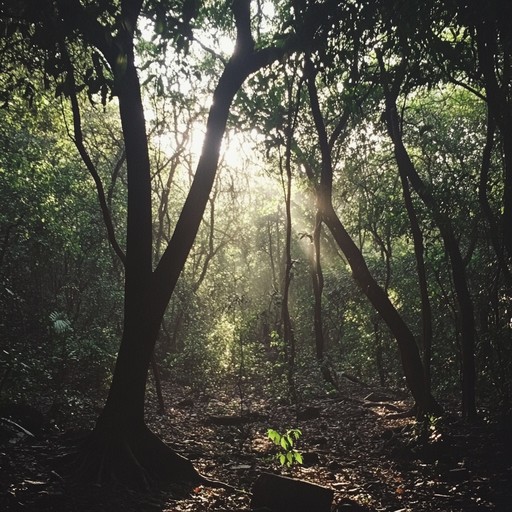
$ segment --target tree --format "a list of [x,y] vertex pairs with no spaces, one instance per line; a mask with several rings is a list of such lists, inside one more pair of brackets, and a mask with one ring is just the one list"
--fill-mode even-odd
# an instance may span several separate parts
[[[193,182],[171,239],[154,270],[153,263],[151,186],[150,163],[141,89],[136,62],[136,47],[137,22],[142,15],[164,15],[163,21],[176,23],[179,29],[173,33],[179,43],[189,35],[191,21],[196,13],[183,14],[181,21],[165,14],[172,6],[162,2],[150,2],[145,8],[141,0],[122,0],[119,4],[106,2],[85,6],[78,0],[60,0],[37,3],[27,1],[20,4],[8,2],[3,22],[13,24],[32,45],[37,46],[39,37],[42,53],[54,54],[61,59],[45,60],[46,70],[56,76],[64,72],[64,80],[57,91],[73,99],[81,86],[76,84],[76,68],[80,64],[74,56],[78,50],[90,50],[96,70],[85,73],[86,81],[96,72],[103,98],[107,96],[109,86],[117,97],[125,147],[128,186],[126,247],[123,253],[119,245],[115,250],[125,261],[124,314],[123,333],[108,398],[94,430],[82,451],[82,473],[101,481],[113,477],[133,483],[146,485],[150,477],[198,481],[199,476],[190,463],[162,443],[146,426],[144,420],[144,401],[147,373],[162,318],[197,232],[215,176],[221,143],[233,98],[249,75],[272,62],[289,51],[289,46],[281,44],[257,49],[251,31],[250,0],[235,0],[232,5],[236,31],[236,46],[217,83],[208,117],[205,140]],[[94,174],[82,145],[79,112],[74,104],[75,142],[89,170]],[[110,242],[116,245],[107,209],[104,211]]]
[[321,155],[321,167],[320,178],[316,186],[318,208],[322,215],[322,219],[346,257],[351,268],[353,277],[363,292],[385,321],[397,341],[400,352],[402,364],[408,386],[416,403],[417,412],[420,416],[427,412],[438,410],[438,406],[425,385],[423,367],[414,336],[407,325],[391,302],[388,296],[375,280],[371,274],[360,250],[356,245],[343,225],[333,206],[332,199],[333,170],[331,152],[332,144],[328,136],[324,119],[320,107],[316,85],[317,72],[311,60],[307,60],[306,67],[310,105],[317,133]]
[[480,78],[484,88],[489,112],[501,135],[503,146],[504,159],[503,202],[503,212],[501,216],[501,228],[503,236],[503,244],[510,260],[512,252],[512,237],[511,230],[507,227],[512,224],[512,101],[510,95],[510,88],[512,84],[510,56],[512,52],[512,31],[509,23],[505,22],[512,14],[512,9],[509,2],[497,1],[492,2],[489,8],[485,8],[477,2],[465,0],[461,0],[457,3],[459,21],[469,28],[476,49]]

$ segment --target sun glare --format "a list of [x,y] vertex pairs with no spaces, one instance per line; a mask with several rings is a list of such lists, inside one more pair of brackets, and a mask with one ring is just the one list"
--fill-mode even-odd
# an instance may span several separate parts
[[[244,170],[251,174],[255,174],[261,170],[261,166],[258,162],[255,147],[257,143],[252,134],[247,134],[227,129],[223,139],[220,152],[219,166],[226,166],[233,169]],[[205,136],[204,126],[199,124],[193,128],[190,143],[190,152],[194,163],[196,166],[201,154]]]

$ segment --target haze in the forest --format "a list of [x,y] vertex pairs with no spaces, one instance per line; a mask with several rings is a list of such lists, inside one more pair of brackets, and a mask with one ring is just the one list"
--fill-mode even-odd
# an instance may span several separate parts
[[416,418],[442,415],[449,403],[466,420],[510,415],[512,354],[512,28],[511,2],[362,0],[336,1],[235,0],[231,2],[184,0],[2,0],[0,12],[0,404],[35,404],[54,426],[96,411],[90,434],[78,453],[82,480],[115,481],[145,486],[158,479],[205,482],[192,463],[172,450],[147,426],[144,411],[147,395],[161,391],[162,383],[195,393],[235,394],[242,411],[247,397],[277,397],[292,408],[312,397],[336,395],[345,379],[405,392]]

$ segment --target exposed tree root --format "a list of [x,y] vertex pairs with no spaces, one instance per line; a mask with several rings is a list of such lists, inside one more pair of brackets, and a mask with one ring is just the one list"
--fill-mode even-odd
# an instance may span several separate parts
[[234,488],[225,483],[212,480],[200,474],[188,459],[178,454],[151,432],[146,425],[142,424],[137,428],[126,429],[97,427],[78,448],[71,470],[73,480],[78,483],[110,484],[117,483],[134,489],[147,490],[155,486],[163,486],[175,483],[184,483],[192,486],[201,485],[212,487],[219,487],[233,490]]

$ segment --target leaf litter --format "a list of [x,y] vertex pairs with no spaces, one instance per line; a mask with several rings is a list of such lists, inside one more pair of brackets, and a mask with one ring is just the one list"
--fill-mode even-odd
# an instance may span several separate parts
[[[47,431],[37,438],[28,438],[0,444],[0,511],[81,512],[109,510],[170,512],[191,511],[250,511],[250,489],[260,472],[271,472],[299,478],[334,489],[333,511],[349,510],[395,512],[511,511],[512,498],[512,437],[509,425],[483,420],[470,425],[448,409],[444,418],[419,423],[409,417],[400,417],[397,410],[406,411],[412,404],[387,389],[379,402],[366,401],[367,391],[351,384],[333,396],[317,397],[295,408],[277,399],[267,401],[254,397],[251,414],[240,421],[236,397],[193,394],[188,390],[164,385],[167,410],[164,415],[157,414],[157,406],[150,395],[147,408],[147,420],[150,427],[174,449],[192,460],[201,473],[235,487],[236,491],[199,486],[189,491],[178,485],[142,493],[128,490],[119,486],[70,486],[54,461],[69,451],[69,432]],[[304,464],[281,467],[276,461],[274,447],[267,437],[268,428],[284,431],[291,428],[301,429],[302,434],[296,445]],[[212,411],[218,413],[219,403],[226,405],[221,424],[211,421]],[[299,414],[308,410],[315,410],[315,414]],[[231,413],[234,422],[227,421]]]

